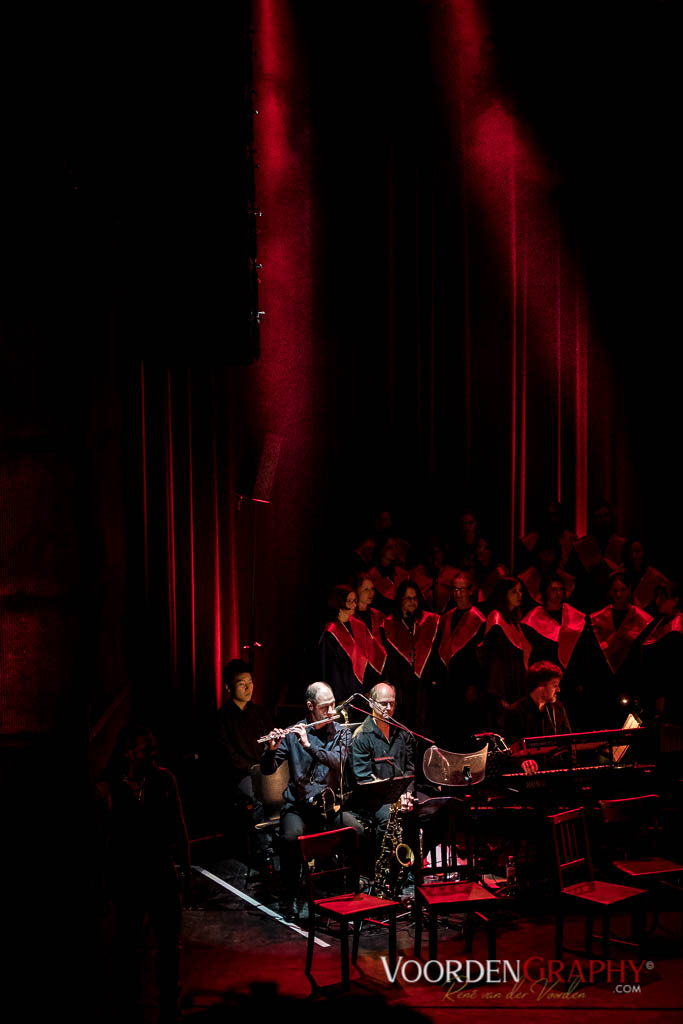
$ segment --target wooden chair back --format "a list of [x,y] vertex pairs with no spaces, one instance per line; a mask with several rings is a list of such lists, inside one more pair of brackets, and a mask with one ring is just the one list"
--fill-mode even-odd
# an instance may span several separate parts
[[654,793],[640,796],[599,801],[607,845],[611,856],[615,859],[619,857],[652,856],[658,852],[660,797]]
[[309,902],[314,902],[323,885],[327,890],[334,880],[341,883],[340,893],[357,893],[359,889],[359,870],[358,835],[354,828],[345,828],[314,834],[300,836],[298,840],[304,866],[304,875]]
[[552,827],[556,865],[561,889],[575,882],[594,880],[593,866],[590,853],[590,848],[583,806],[550,816]]

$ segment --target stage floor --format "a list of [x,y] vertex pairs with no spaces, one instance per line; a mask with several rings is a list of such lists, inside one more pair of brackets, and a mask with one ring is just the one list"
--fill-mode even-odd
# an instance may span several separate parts
[[[498,924],[498,958],[510,962],[513,973],[521,964],[522,978],[481,984],[423,980],[413,956],[414,927],[409,916],[398,922],[398,954],[404,957],[397,985],[390,985],[380,957],[386,954],[387,930],[375,924],[362,931],[357,968],[352,966],[350,992],[341,994],[338,941],[334,934],[319,930],[312,971],[319,989],[314,993],[304,973],[306,934],[303,928],[284,922],[277,914],[276,893],[253,877],[247,885],[245,866],[236,859],[218,857],[209,844],[193,845],[193,902],[183,912],[181,971],[183,1014],[190,1020],[220,1023],[238,1013],[240,1020],[288,1010],[310,1012],[312,1000],[328,1022],[341,1014],[348,1021],[355,1012],[403,1020],[444,1021],[466,1007],[469,1024],[527,1018],[541,1024],[565,1021],[578,1014],[588,1021],[625,1014],[629,1021],[671,1021],[679,1018],[683,1000],[683,949],[680,912],[663,912],[648,947],[646,964],[630,947],[613,946],[612,977],[607,979],[599,965],[592,983],[588,977],[588,962],[582,954],[583,918],[569,918],[566,925],[566,964],[577,961],[574,981],[551,983],[524,978],[524,964],[531,960],[526,972],[537,978],[540,965],[554,958],[554,919],[540,907],[526,917],[507,908]],[[439,961],[465,959],[463,939],[445,920],[439,931]],[[153,985],[153,954],[149,954],[144,1021],[158,1020]],[[484,928],[476,929],[471,959],[486,960],[486,936]],[[614,934],[628,935],[629,919],[615,917]],[[627,963],[623,977],[616,972],[622,958],[639,966],[638,980]],[[600,960],[600,943],[594,943],[594,961]],[[427,958],[426,932],[422,934],[424,963]],[[434,978],[440,973],[440,965],[433,965]]]

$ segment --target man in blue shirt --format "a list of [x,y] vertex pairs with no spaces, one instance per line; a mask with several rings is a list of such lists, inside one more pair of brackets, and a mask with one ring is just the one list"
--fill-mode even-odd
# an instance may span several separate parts
[[307,714],[305,719],[286,730],[274,729],[261,760],[261,770],[264,775],[272,775],[285,759],[289,764],[290,781],[283,795],[280,825],[281,855],[280,859],[283,885],[283,915],[290,919],[298,915],[296,904],[300,862],[297,839],[301,835],[350,826],[362,836],[363,828],[353,815],[339,810],[340,783],[351,746],[351,733],[334,722],[327,722],[335,714],[335,697],[329,686],[321,681],[308,686],[305,697]]

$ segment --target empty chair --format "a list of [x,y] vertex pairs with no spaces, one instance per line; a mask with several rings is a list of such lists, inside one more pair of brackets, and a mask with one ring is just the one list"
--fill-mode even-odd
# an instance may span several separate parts
[[[662,896],[668,901],[672,898],[679,907],[682,903],[683,889],[681,882],[683,875],[683,865],[660,855],[660,843],[663,832],[660,823],[660,797],[656,794],[648,794],[643,796],[599,801],[607,845],[613,867],[630,882],[644,886],[656,896]],[[656,913],[650,931],[658,925]]]
[[[422,864],[417,873],[417,883],[415,887],[415,936],[414,951],[416,956],[421,956],[423,910],[428,914],[428,930],[429,959],[436,959],[438,950],[438,917],[453,914],[465,914],[465,951],[469,953],[472,948],[475,915],[485,920],[487,928],[488,958],[493,961],[496,957],[496,933],[497,911],[501,902],[498,897],[476,881],[462,881],[454,880],[466,866],[457,862],[457,843],[460,835],[457,829],[456,814],[450,809],[446,814],[438,816],[433,823],[432,838],[428,845],[432,860],[431,874],[439,874],[443,881],[425,883],[422,879]],[[469,853],[470,838],[467,832],[464,838]]]
[[646,890],[595,879],[583,807],[550,816],[560,889],[556,914],[556,958],[561,959],[564,946],[564,919],[566,912],[586,915],[585,945],[586,955],[592,956],[593,918],[598,915],[603,919],[602,948],[604,960],[609,958],[610,938],[610,920],[615,911],[629,911],[631,916],[634,945],[641,945],[644,935]]
[[[392,973],[396,965],[396,913],[401,903],[379,898],[359,892],[359,872],[358,835],[353,828],[347,827],[317,834],[300,836],[298,840],[303,861],[308,901],[309,929],[305,973],[315,986],[311,973],[317,915],[327,916],[339,921],[342,988],[349,988],[349,964],[348,931],[349,921],[354,923],[352,962],[356,964],[361,920],[385,910],[389,916],[389,965]],[[344,891],[340,894],[319,896],[322,887],[334,879],[341,882]]]

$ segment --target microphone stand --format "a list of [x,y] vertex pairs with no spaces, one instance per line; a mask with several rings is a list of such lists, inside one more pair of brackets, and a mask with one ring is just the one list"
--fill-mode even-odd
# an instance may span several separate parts
[[[384,714],[382,707],[363,694],[357,694],[356,696],[360,696],[367,700],[371,707],[381,713],[383,720],[401,730],[409,733],[418,739],[422,740],[430,745],[435,745],[434,740],[421,734],[416,731],[409,728],[398,721],[392,716]],[[349,706],[360,713],[368,715],[367,709],[363,709],[351,704]]]

